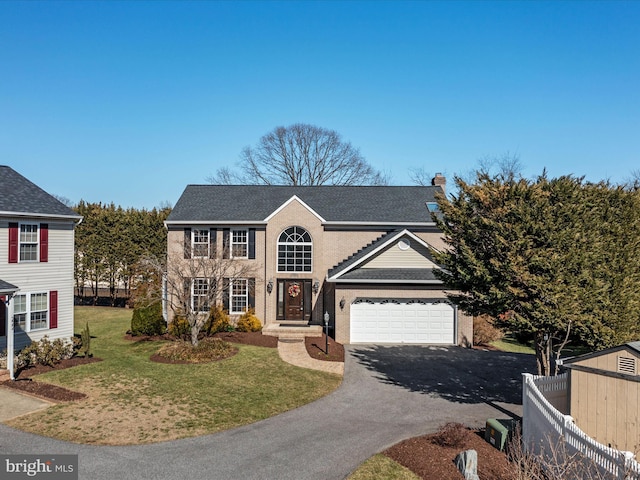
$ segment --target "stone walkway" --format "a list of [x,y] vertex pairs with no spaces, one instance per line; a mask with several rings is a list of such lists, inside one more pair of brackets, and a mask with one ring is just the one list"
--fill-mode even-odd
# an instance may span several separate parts
[[0,422],[1,422],[42,409],[46,408],[54,404],[53,403],[19,392],[8,387],[0,386]]
[[288,363],[301,367],[342,375],[344,374],[344,362],[333,362],[317,360],[309,356],[305,346],[304,339],[279,339],[278,344],[278,352],[282,360]]

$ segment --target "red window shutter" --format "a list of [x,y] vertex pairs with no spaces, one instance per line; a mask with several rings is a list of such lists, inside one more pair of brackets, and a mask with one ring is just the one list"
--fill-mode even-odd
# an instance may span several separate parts
[[5,302],[6,298],[5,296],[0,296],[0,337],[5,336],[6,336],[6,306],[4,302]]
[[48,224],[40,224],[40,262],[48,262]]
[[9,263],[18,263],[18,254],[19,246],[18,248],[19,232],[18,223],[14,223],[10,222],[9,225]]
[[58,291],[49,291],[49,328],[53,329],[58,327]]

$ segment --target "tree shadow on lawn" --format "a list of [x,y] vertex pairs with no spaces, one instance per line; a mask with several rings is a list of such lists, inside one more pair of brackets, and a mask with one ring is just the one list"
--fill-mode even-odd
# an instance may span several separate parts
[[486,403],[507,413],[512,414],[494,403],[499,402],[514,404],[522,404],[522,373],[536,373],[535,355],[478,350],[456,347],[400,345],[397,346],[357,346],[350,349],[353,357],[367,368],[378,373],[377,378],[384,382],[402,387],[414,392],[435,395],[452,402],[463,403]]

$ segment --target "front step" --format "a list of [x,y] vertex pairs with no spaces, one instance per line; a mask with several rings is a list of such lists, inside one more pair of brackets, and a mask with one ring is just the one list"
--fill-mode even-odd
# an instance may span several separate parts
[[310,325],[306,323],[302,323],[298,324],[293,322],[287,322],[282,324],[276,323],[270,324],[263,328],[262,332],[264,335],[275,336],[280,340],[301,340],[307,337],[322,337],[322,327],[319,325]]

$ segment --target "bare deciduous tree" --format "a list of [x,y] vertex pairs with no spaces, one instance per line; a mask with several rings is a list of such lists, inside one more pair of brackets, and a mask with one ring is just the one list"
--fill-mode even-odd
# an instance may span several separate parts
[[[224,295],[229,295],[230,286],[242,281],[248,290],[252,290],[256,286],[249,280],[255,277],[255,269],[250,263],[236,258],[226,258],[231,255],[192,255],[189,248],[185,255],[186,259],[175,259],[165,265],[155,257],[146,257],[145,262],[148,267],[162,273],[165,283],[167,307],[174,313],[174,319],[181,316],[185,318],[190,328],[192,345],[197,346],[198,342],[198,336],[208,319],[210,308],[222,302]],[[187,248],[181,243],[175,246],[179,249]]]
[[385,185],[389,182],[385,174],[374,169],[351,143],[343,140],[340,134],[335,131],[308,124],[298,123],[287,127],[281,126],[263,136],[255,147],[246,147],[242,152],[239,165],[241,174],[225,168],[219,169],[216,174],[206,179],[211,183],[229,184],[304,185],[308,186],[323,185]]
[[409,168],[409,177],[411,181],[414,185],[423,186],[428,186],[432,185],[432,181],[433,175],[425,170],[423,166],[419,168]]

